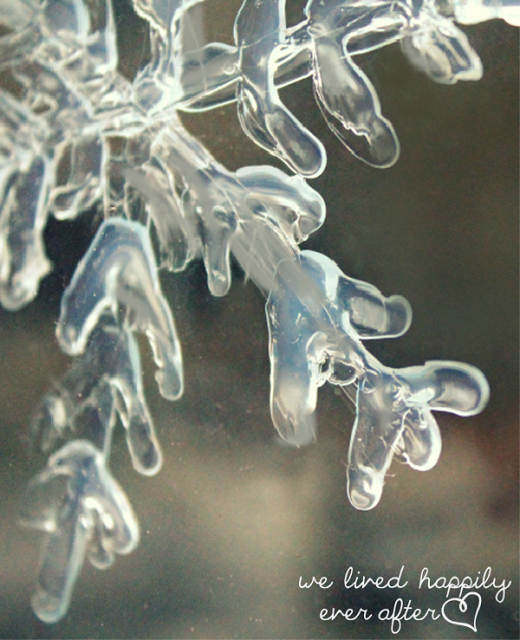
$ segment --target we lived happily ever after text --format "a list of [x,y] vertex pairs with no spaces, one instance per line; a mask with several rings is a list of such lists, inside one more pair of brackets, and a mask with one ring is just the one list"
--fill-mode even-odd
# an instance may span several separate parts
[[[443,621],[450,625],[466,627],[477,633],[478,616],[482,606],[482,591],[492,591],[497,603],[504,603],[507,591],[511,584],[510,580],[500,579],[494,575],[491,566],[473,576],[465,576],[461,578],[457,576],[432,575],[427,567],[423,568],[418,576],[408,577],[404,564],[398,573],[391,577],[379,576],[375,577],[363,575],[352,567],[348,567],[343,578],[343,589],[348,592],[346,606],[330,606],[321,608],[319,615],[320,620],[325,622],[343,619],[347,622],[359,622],[375,620],[388,623],[392,634],[397,634],[402,631],[407,622]],[[402,590],[407,588],[406,597],[398,594],[390,607],[386,597],[382,607],[370,607],[348,606],[348,594],[365,589],[394,590]],[[325,576],[318,577],[314,576],[309,577],[299,576],[299,589],[335,589],[336,585],[335,581]],[[440,592],[444,602],[433,607],[416,606],[409,595],[432,591]]]

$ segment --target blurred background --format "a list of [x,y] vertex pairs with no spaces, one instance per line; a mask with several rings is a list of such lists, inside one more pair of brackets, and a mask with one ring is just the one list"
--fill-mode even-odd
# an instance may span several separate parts
[[[68,617],[52,627],[37,621],[29,607],[44,536],[19,528],[17,518],[26,484],[45,464],[45,457],[29,451],[27,426],[40,398],[65,372],[71,361],[60,352],[54,336],[60,298],[100,219],[91,213],[72,223],[50,221],[46,233],[47,250],[55,266],[34,303],[16,314],[0,311],[0,431],[3,445],[0,461],[0,638],[391,638],[390,624],[376,619],[320,621],[321,608],[391,610],[397,597],[422,609],[441,609],[446,591],[419,589],[419,575],[426,566],[431,577],[476,576],[490,566],[497,581],[512,581],[503,603],[496,602],[494,589],[482,589],[476,631],[441,619],[404,622],[397,638],[459,638],[506,639],[519,637],[518,574],[518,31],[500,21],[463,28],[485,64],[482,82],[438,86],[409,65],[396,45],[364,57],[360,63],[378,90],[384,114],[393,122],[401,143],[401,158],[393,168],[381,172],[356,161],[328,130],[313,97],[312,83],[306,80],[282,91],[282,99],[324,143],[329,156],[326,173],[311,183],[327,200],[328,214],[324,227],[304,246],[332,257],[347,275],[375,284],[385,295],[403,294],[413,306],[414,320],[408,334],[396,340],[370,342],[371,351],[386,365],[401,367],[436,359],[462,360],[480,368],[490,381],[491,399],[484,413],[471,419],[436,413],[443,437],[443,454],[434,470],[421,474],[395,462],[390,469],[380,505],[370,513],[353,510],[345,494],[345,471],[354,407],[331,387],[321,388],[318,407],[319,434],[316,444],[298,451],[280,443],[269,416],[269,370],[264,300],[236,267],[233,288],[223,300],[210,297],[201,263],[192,264],[184,274],[163,276],[163,289],[171,304],[184,350],[186,393],[178,403],[168,403],[158,395],[148,345],[141,341],[147,399],[164,453],[164,469],[154,478],[142,478],[133,471],[121,427],[114,440],[110,469],[127,493],[141,524],[140,548],[103,573],[86,564],[76,585]],[[183,122],[231,171],[249,164],[277,164],[241,133],[234,104],[213,112],[183,116]],[[147,57],[147,27],[123,0],[116,2],[122,72],[131,77]],[[240,2],[213,2],[193,15],[201,39],[232,43],[232,24]],[[403,565],[404,589],[343,589],[343,577],[350,566],[364,576],[396,576]],[[299,579],[326,576],[335,583],[330,589],[299,589]],[[289,15],[298,21],[303,6],[290,4]],[[457,620],[471,623],[471,616],[457,613]]]

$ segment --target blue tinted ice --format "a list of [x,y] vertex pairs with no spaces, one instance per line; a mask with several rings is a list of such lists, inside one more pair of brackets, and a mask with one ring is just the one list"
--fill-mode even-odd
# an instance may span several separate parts
[[[107,471],[103,454],[86,440],[76,440],[67,444],[49,458],[46,469],[33,479],[29,485],[22,520],[25,525],[45,531],[47,535],[36,591],[32,599],[32,605],[37,616],[44,622],[55,623],[66,614],[70,601],[71,593],[86,556],[96,566],[103,568],[112,562],[115,554],[128,554],[135,548],[139,539],[138,523],[126,496],[119,485]],[[64,478],[65,484],[60,498],[56,479]]]
[[63,296],[60,317],[57,328],[57,337],[63,350],[70,355],[77,355],[84,352],[89,337],[102,314],[108,310],[116,317],[121,307],[127,324],[131,329],[146,333],[152,347],[155,361],[159,369],[156,376],[161,393],[165,398],[176,399],[183,393],[182,355],[172,315],[169,307],[162,295],[153,252],[146,228],[137,223],[115,218],[104,221],[87,253],[78,266],[71,282]]

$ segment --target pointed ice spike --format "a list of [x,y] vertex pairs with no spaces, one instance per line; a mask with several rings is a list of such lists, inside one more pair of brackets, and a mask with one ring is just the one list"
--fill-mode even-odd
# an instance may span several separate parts
[[434,465],[440,453],[440,438],[437,425],[431,414],[431,410],[445,411],[461,415],[473,415],[482,411],[489,397],[489,386],[483,374],[476,368],[466,364],[454,362],[433,361],[421,366],[393,370],[380,365],[377,371],[375,367],[360,381],[357,397],[357,415],[351,438],[348,474],[348,494],[353,506],[363,510],[371,509],[380,501],[385,475],[396,451],[415,468],[426,470]]
[[364,374],[368,367],[367,360],[368,355],[361,342],[360,337],[389,337],[403,334],[410,324],[411,312],[408,302],[399,296],[385,297],[373,286],[346,277],[333,261],[322,255],[305,250],[297,260],[286,260],[279,265],[275,283],[266,306],[270,338],[271,382],[271,411],[274,424],[284,439],[299,446],[314,439],[314,415],[317,399],[317,389],[328,380],[336,384],[349,384]]
[[115,316],[121,304],[126,310],[129,328],[146,333],[152,347],[156,364],[159,368],[156,377],[162,395],[169,399],[177,399],[183,392],[182,356],[171,312],[162,295],[153,253],[147,229],[138,223],[112,218],[102,224],[87,253],[78,265],[73,278],[62,299],[60,318],[57,327],[57,335],[61,348],[70,355],[78,355],[84,351],[89,336],[103,313],[109,309]]
[[323,172],[326,162],[326,152],[321,142],[306,129],[280,101],[274,80],[275,67],[274,56],[277,47],[285,42],[285,0],[245,0],[237,16],[235,24],[235,42],[239,50],[239,62],[241,77],[237,89],[238,113],[241,124],[246,134],[259,145],[282,160],[294,171],[306,177],[315,177]]
[[[118,484],[107,471],[103,455],[88,441],[75,440],[70,442],[50,458],[46,469],[29,484],[27,501],[31,502],[31,492],[41,495],[46,486],[59,476],[66,477],[66,491],[61,504],[47,524],[48,535],[43,555],[36,592],[31,601],[35,614],[45,623],[55,623],[64,617],[68,609],[72,592],[87,553],[101,565],[100,549],[104,552],[105,564],[111,561],[115,554],[127,554],[137,546],[139,538],[138,523],[126,496]],[[25,519],[24,525],[41,528],[41,521]]]

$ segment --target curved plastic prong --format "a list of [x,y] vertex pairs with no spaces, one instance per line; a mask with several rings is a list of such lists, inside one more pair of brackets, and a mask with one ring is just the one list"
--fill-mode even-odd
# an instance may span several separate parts
[[33,300],[37,294],[40,281],[50,270],[51,266],[44,249],[43,234],[48,215],[47,200],[50,183],[52,179],[52,168],[44,157],[33,157],[25,170],[17,169],[0,176],[0,301],[4,307],[12,311],[19,309]]
[[78,355],[84,351],[89,336],[103,312],[109,310],[116,315],[120,304],[127,309],[130,328],[146,333],[152,347],[156,364],[159,368],[156,377],[162,395],[169,399],[178,399],[183,390],[182,356],[172,315],[168,305],[162,295],[151,244],[146,228],[137,223],[113,218],[104,222],[85,256],[79,264],[73,278],[62,299],[60,318],[57,329],[57,336],[63,350],[70,355]]
[[392,124],[382,115],[379,99],[373,86],[362,70],[353,61],[341,36],[332,30],[314,38],[314,85],[318,104],[330,128],[353,155],[370,165],[381,168],[392,166],[397,161],[399,154],[399,143]]
[[257,144],[282,160],[294,171],[306,177],[315,177],[323,172],[326,161],[326,152],[321,142],[307,130],[291,112],[280,101],[274,80],[274,53],[277,47],[284,42],[285,18],[285,0],[245,0],[235,21],[235,42],[239,50],[239,63],[241,75],[237,89],[238,114],[243,129]]
[[326,209],[325,202],[318,192],[311,188],[301,176],[289,176],[274,167],[245,167],[237,170],[236,177],[246,190],[246,204],[254,208],[254,200],[265,209],[268,215],[272,211],[276,212],[276,221],[287,231],[287,235],[299,243],[305,240],[322,225],[325,219]]
[[458,80],[469,81],[477,81],[481,79],[483,72],[482,62],[469,43],[467,36],[450,21],[438,15],[433,15],[424,11],[425,16],[422,21],[421,28],[401,40],[401,48],[412,64],[424,72],[436,82],[444,84],[455,84]]
[[362,510],[372,509],[379,502],[384,484],[384,477],[396,452],[414,468],[426,470],[432,467],[439,457],[441,444],[436,422],[431,415],[432,410],[446,411],[460,415],[473,415],[481,412],[489,399],[489,386],[483,374],[477,368],[461,363],[446,361],[433,361],[421,366],[393,370],[381,367],[368,373],[359,385],[356,401],[357,415],[351,438],[348,474],[348,495],[353,505]]
[[350,384],[369,368],[368,357],[352,319],[371,337],[382,337],[405,331],[409,323],[409,306],[400,299],[386,299],[373,287],[359,281],[350,281],[332,260],[315,252],[303,251],[297,259],[284,261],[279,265],[275,282],[266,305],[270,339],[271,383],[271,409],[273,421],[283,438],[299,446],[314,439],[314,414],[317,398],[317,389],[327,381],[340,385]]
[[[76,440],[70,442],[49,458],[47,468],[29,484],[28,495],[35,491],[41,493],[47,483],[60,476],[67,477],[67,487],[61,506],[54,519],[49,522],[49,531],[42,561],[36,592],[32,599],[33,610],[43,622],[54,623],[63,618],[68,609],[73,588],[84,561],[85,555],[91,553],[94,559],[100,557],[99,549],[101,545],[107,558],[113,558],[114,554],[127,554],[136,547],[139,539],[138,523],[126,496],[118,484],[107,471],[103,454],[88,441]],[[24,519],[25,526],[41,526],[38,520],[33,521]]]

